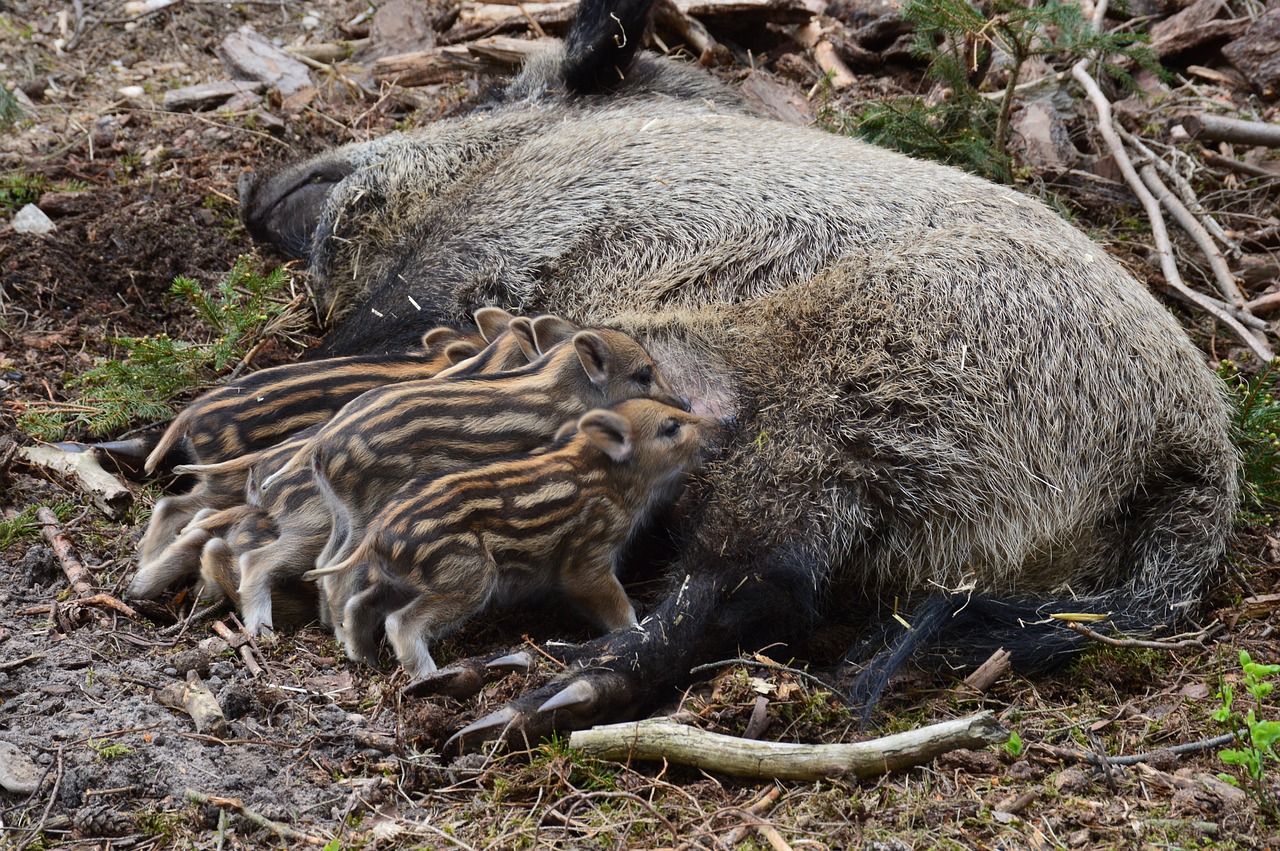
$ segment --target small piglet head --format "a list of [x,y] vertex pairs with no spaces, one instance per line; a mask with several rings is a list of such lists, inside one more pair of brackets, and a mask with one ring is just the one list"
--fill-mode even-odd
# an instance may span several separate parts
[[[687,410],[687,402],[675,394],[660,373],[653,359],[640,343],[623,333],[606,329],[577,330],[566,342],[573,347],[586,378],[600,395],[602,404],[608,405],[631,399],[644,398]],[[540,336],[539,349],[547,351]],[[535,334],[539,329],[540,317],[535,322]]]
[[595,409],[582,416],[576,424],[579,431],[617,464],[626,465],[657,488],[670,483],[701,465],[707,450],[717,441],[720,425],[714,418],[697,415],[660,402],[646,399],[633,399],[606,409]]

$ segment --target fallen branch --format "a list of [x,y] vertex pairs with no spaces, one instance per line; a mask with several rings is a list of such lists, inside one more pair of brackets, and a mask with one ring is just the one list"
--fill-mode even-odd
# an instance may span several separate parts
[[37,519],[42,525],[42,536],[54,552],[71,586],[72,591],[78,596],[87,596],[93,594],[92,576],[75,554],[74,548],[53,511],[47,507],[42,506],[37,509]]
[[[745,808],[739,810],[736,812],[756,818],[760,818],[775,805],[781,794],[781,788],[775,785],[769,788],[766,792]],[[745,824],[735,828],[725,837],[724,844],[730,848],[735,848],[745,837],[750,825]]]
[[1098,114],[1097,126],[1127,183],[1143,205],[1151,225],[1153,238],[1163,274],[1170,287],[1233,331],[1240,340],[1264,363],[1270,363],[1274,356],[1268,344],[1248,329],[1237,319],[1213,300],[1191,289],[1182,279],[1175,262],[1172,248],[1160,209],[1160,203],[1148,189],[1138,174],[1114,129],[1111,105],[1096,82],[1085,69],[1088,59],[1082,59],[1072,69],[1072,75],[1082,86]]
[[[65,602],[63,606],[86,606],[104,609],[111,609],[127,617],[136,619],[138,615],[137,611],[110,594],[100,593],[91,596],[75,598]],[[17,610],[15,614],[26,616],[52,613],[54,609],[54,604],[42,604]]]
[[[1027,749],[1045,753],[1061,761],[1088,763],[1097,767],[1110,766],[1125,766],[1141,764],[1161,757],[1166,754],[1178,755],[1203,751],[1225,746],[1237,741],[1237,735],[1228,733],[1212,738],[1174,745],[1148,752],[1117,756],[1101,756],[1097,754],[1044,743],[1032,743]],[[1247,731],[1242,730],[1240,735],[1247,736]]]
[[1078,622],[1068,622],[1067,627],[1075,632],[1100,643],[1115,647],[1128,648],[1156,649],[1169,651],[1190,648],[1205,649],[1205,637],[1201,635],[1177,641],[1163,641],[1132,639],[1119,639],[1103,635]]
[[1208,114],[1188,114],[1178,120],[1193,138],[1278,148],[1280,145],[1280,125],[1272,123],[1256,122]]
[[46,657],[44,653],[33,654],[17,659],[0,662],[0,671],[6,672],[36,662]]
[[1007,741],[1009,733],[989,711],[862,743],[816,745],[750,741],[683,725],[664,717],[632,723],[605,725],[571,734],[570,746],[598,758],[662,760],[739,777],[806,781],[844,777],[864,778],[926,763],[942,753],[959,748],[976,748]]
[[727,48],[718,43],[702,23],[679,9],[672,0],[658,0],[654,8],[654,18],[655,24],[673,32],[689,46],[691,52],[696,54],[700,65],[724,64],[732,58]]
[[232,630],[223,621],[215,620],[212,626],[213,630],[233,648],[238,650],[241,657],[251,675],[256,678],[261,676],[264,669],[255,656],[256,649],[251,640],[243,631],[238,634]]
[[188,788],[184,793],[187,800],[202,806],[210,806],[237,811],[248,821],[285,839],[315,846],[323,846],[327,844],[325,840],[299,831],[279,822],[273,821],[247,807],[240,799],[206,795]]
[[132,502],[132,493],[117,478],[106,471],[101,465],[96,451],[91,449],[81,452],[69,452],[50,446],[32,446],[19,449],[17,455],[28,464],[50,470],[64,477],[71,477],[78,488],[90,496],[96,506],[112,519],[120,519]]
[[1251,312],[1258,313],[1266,313],[1280,309],[1280,292],[1273,292],[1252,300],[1245,305]]
[[1138,137],[1128,132],[1120,122],[1115,122],[1115,129],[1124,141],[1148,159],[1165,178],[1170,181],[1186,208],[1216,240],[1238,257],[1241,253],[1239,243],[1228,235],[1225,230],[1201,204],[1189,182],[1171,165],[1159,156]]
[[1202,156],[1207,164],[1222,167],[1246,176],[1267,179],[1280,179],[1280,172],[1255,165],[1216,153],[1207,149],[1202,149]]
[[1224,257],[1205,230],[1191,213],[1172,193],[1160,178],[1154,166],[1148,162],[1139,169],[1139,176],[1150,191],[1172,216],[1179,226],[1191,236],[1207,259],[1212,270],[1220,293],[1238,310],[1245,310],[1245,295],[1228,266]]

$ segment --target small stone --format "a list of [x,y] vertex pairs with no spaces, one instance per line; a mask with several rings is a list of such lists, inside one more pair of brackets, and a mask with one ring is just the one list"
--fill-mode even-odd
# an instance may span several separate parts
[[52,220],[38,207],[34,204],[26,204],[13,218],[11,224],[14,231],[18,233],[47,234],[52,232],[57,228]]
[[29,795],[37,790],[42,774],[35,763],[12,743],[0,741],[0,786],[12,794]]
[[311,85],[308,67],[252,30],[230,33],[216,50],[222,65],[237,78],[260,81],[275,88],[285,97]]
[[128,99],[142,99],[145,95],[145,89],[141,86],[132,85],[122,87],[117,90],[120,95]]
[[1088,790],[1091,784],[1085,772],[1081,768],[1071,767],[1063,770],[1057,774],[1053,781],[1058,791],[1065,795],[1078,795]]

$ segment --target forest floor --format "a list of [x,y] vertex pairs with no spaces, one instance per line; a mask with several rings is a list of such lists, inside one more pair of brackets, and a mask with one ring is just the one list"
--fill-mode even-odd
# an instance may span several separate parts
[[[513,674],[466,702],[402,697],[403,673],[348,662],[330,634],[313,624],[246,644],[231,613],[195,619],[187,596],[131,611],[77,605],[63,570],[68,557],[82,561],[96,590],[121,599],[151,507],[170,482],[129,483],[133,503],[118,520],[107,517],[73,483],[0,452],[0,779],[26,771],[34,792],[0,792],[0,848],[454,847],[459,848],[1280,848],[1280,762],[1267,761],[1258,786],[1241,790],[1216,778],[1226,767],[1213,746],[1176,756],[1165,748],[1219,736],[1226,728],[1212,718],[1224,682],[1243,692],[1240,651],[1261,662],[1280,661],[1280,528],[1265,521],[1242,524],[1201,620],[1217,629],[1203,645],[1167,650],[1097,646],[1066,671],[1033,679],[1006,676],[981,696],[919,675],[902,678],[879,718],[882,733],[989,709],[1019,737],[1007,746],[951,753],[923,767],[871,781],[755,782],[674,766],[586,759],[557,740],[514,753],[459,757],[440,753],[447,736],[520,691],[526,680]],[[16,421],[26,409],[77,398],[70,381],[102,358],[120,356],[115,338],[162,334],[185,340],[208,335],[186,301],[166,297],[176,275],[215,286],[243,255],[254,269],[272,269],[285,260],[255,247],[237,219],[237,180],[244,169],[265,170],[334,145],[424,124],[467,108],[497,79],[467,74],[405,94],[369,81],[358,62],[337,71],[314,70],[314,88],[302,97],[247,99],[236,109],[165,112],[160,97],[173,88],[228,78],[213,48],[244,25],[286,46],[363,37],[363,0],[184,2],[151,13],[128,12],[113,1],[0,0],[0,80],[23,88],[22,112],[0,135],[0,441],[32,445]],[[837,697],[785,668],[728,663],[670,701],[708,729],[741,735],[760,697],[767,697],[767,740],[853,742],[870,736]],[[1019,187],[1051,202],[1111,249],[1141,279],[1160,289],[1140,206],[1098,161],[1085,107],[1066,122],[1085,163],[1057,172],[1026,162],[1016,172]],[[716,72],[732,83],[762,76],[807,116],[817,103],[848,111],[869,98],[928,90],[919,66],[900,61],[833,94],[782,25],[723,38],[736,51]],[[1202,169],[1201,200],[1258,258],[1276,256],[1278,182]],[[1275,107],[1229,77],[1187,72],[1202,55],[1185,57],[1137,122],[1158,134],[1176,106],[1213,104],[1217,112],[1276,121]],[[523,613],[476,623],[444,644],[444,658],[583,635]],[[221,738],[197,732],[190,717],[157,697],[195,671],[215,696],[230,725]],[[1248,357],[1205,318],[1169,301],[1210,360]],[[38,201],[57,227],[46,235],[15,233],[6,223],[28,201]],[[272,340],[254,351],[254,368],[298,356],[296,343]],[[1240,697],[1238,708],[1280,719],[1280,702]],[[1156,752],[1138,765],[1104,765],[1101,756]],[[1204,264],[1178,243],[1192,280],[1204,287]],[[1255,167],[1280,168],[1261,148],[1248,154]],[[57,526],[35,520],[36,505],[54,509]],[[63,532],[73,552],[54,552],[53,533]],[[291,266],[291,283],[304,292],[305,277]],[[1263,273],[1251,296],[1276,284]],[[764,650],[788,665],[791,653]]]

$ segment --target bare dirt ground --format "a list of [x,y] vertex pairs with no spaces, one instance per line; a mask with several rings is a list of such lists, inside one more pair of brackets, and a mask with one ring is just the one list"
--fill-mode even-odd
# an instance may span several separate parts
[[[74,487],[47,472],[6,460],[0,475],[7,524],[0,540],[0,778],[11,746],[35,764],[33,793],[0,792],[0,848],[304,847],[1065,848],[1280,847],[1280,825],[1255,797],[1213,779],[1224,768],[1214,747],[1178,756],[1162,749],[1224,732],[1210,717],[1221,682],[1240,684],[1239,650],[1265,662],[1280,661],[1280,530],[1265,525],[1242,528],[1203,621],[1225,625],[1206,646],[1168,651],[1099,647],[1063,673],[1033,680],[1006,677],[981,697],[920,676],[905,677],[883,709],[882,728],[892,731],[988,708],[1019,734],[1021,745],[953,753],[926,767],[873,782],[757,783],[672,766],[587,760],[555,741],[513,755],[456,757],[439,753],[447,736],[526,686],[524,676],[500,680],[471,702],[403,698],[404,675],[348,662],[329,634],[314,626],[284,632],[272,642],[245,643],[231,615],[190,620],[191,600],[182,597],[134,613],[74,605],[62,564],[37,523],[12,519],[30,506],[50,506],[97,589],[118,597],[132,574],[136,544],[161,485],[132,485],[136,503],[120,522],[107,519]],[[237,112],[170,113],[158,106],[164,90],[227,77],[212,52],[223,37],[245,24],[285,45],[359,38],[366,4],[352,0],[316,0],[308,4],[184,2],[151,14],[129,15],[114,3],[0,0],[0,78],[34,100],[0,139],[4,223],[18,207],[14,185],[40,198],[58,228],[49,235],[18,234],[0,223],[0,432],[23,446],[34,442],[15,427],[15,415],[33,400],[72,398],[65,382],[115,350],[111,338],[164,332],[178,339],[202,333],[187,306],[164,298],[176,274],[216,284],[243,253],[270,269],[284,258],[257,254],[235,216],[238,174],[449,114],[476,97],[490,81],[471,77],[419,90],[412,100],[383,92],[361,97],[335,75],[316,70],[314,97],[287,103],[274,94]],[[855,741],[866,736],[837,698],[787,670],[730,664],[673,701],[713,730],[742,734],[761,695],[768,699],[765,738],[814,742]],[[1023,187],[1054,199],[1155,286],[1137,205],[1114,180],[1021,170]],[[1274,191],[1220,172],[1207,176],[1202,199],[1260,254],[1275,256]],[[444,659],[585,635],[517,612],[473,625],[442,646]],[[159,692],[184,681],[193,671],[208,685],[230,724],[221,737],[198,733],[189,715],[160,703]],[[736,57],[717,73],[740,81],[749,61],[803,97],[819,76],[796,49]],[[1276,112],[1244,87],[1175,81],[1175,99],[1212,100],[1256,117]],[[920,69],[906,64],[865,77],[831,104],[921,86]],[[1180,313],[1211,359],[1239,352],[1202,317]],[[1161,752],[1142,765],[1098,767],[1089,756]],[[257,352],[254,367],[296,355],[282,343]],[[1091,148],[1083,116],[1071,124],[1078,148]],[[1263,783],[1280,796],[1280,766],[1271,762]],[[1264,719],[1280,715],[1274,703],[1257,709]],[[766,651],[786,663],[790,650]]]

